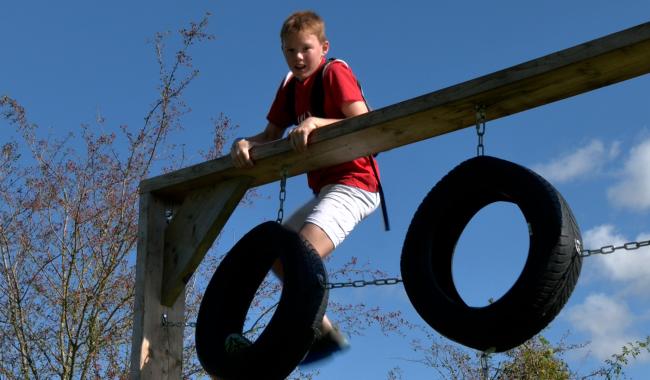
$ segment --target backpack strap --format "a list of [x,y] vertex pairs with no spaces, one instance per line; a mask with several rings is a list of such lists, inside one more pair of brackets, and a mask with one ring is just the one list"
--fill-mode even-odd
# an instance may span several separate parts
[[[315,76],[311,94],[311,104],[312,108],[311,110],[312,115],[320,117],[325,117],[324,110],[323,111],[325,91],[323,84],[323,79],[330,65],[336,62],[343,64],[349,69],[350,67],[344,60],[335,58],[329,58],[325,64],[321,68],[321,75]],[[371,111],[372,109],[367,101],[361,85],[357,78],[355,78],[358,87],[368,111]]]
[[286,97],[285,100],[285,108],[287,115],[290,115],[292,119],[292,125],[297,125],[297,116],[295,110],[295,85],[296,79],[290,71],[282,81],[280,85],[280,89],[285,88]]
[[383,188],[375,163],[374,157],[371,155],[366,157],[369,161],[376,179],[377,181],[377,188],[380,198],[382,214],[384,225],[385,231],[390,231],[390,224],[388,214],[387,206],[384,194]]
[[[324,97],[323,78],[329,66],[330,65],[335,62],[340,62],[349,68],[349,65],[343,60],[334,58],[330,58],[322,68],[322,74],[315,78],[314,86],[312,89],[312,105],[317,105],[322,108],[324,105]],[[387,207],[382,185],[374,159],[376,155],[370,155],[366,157],[369,162],[377,181],[377,189],[380,196],[382,214],[384,225],[386,231],[390,231],[390,225]],[[361,85],[358,79],[354,78],[357,80],[357,85],[361,93],[364,102],[368,110],[371,111],[371,108],[367,101]]]
[[[310,112],[312,116],[321,117],[325,118],[324,106],[325,88],[324,90],[323,79],[327,70],[332,63],[337,62],[341,63],[349,68],[349,65],[343,60],[335,58],[329,58],[326,63],[319,68],[318,74],[314,76],[314,83],[312,84],[310,104]],[[281,82],[280,87],[286,87],[286,108],[287,114],[292,116],[293,124],[297,124],[297,117],[295,109],[295,83],[296,79],[290,71]],[[366,99],[361,86],[357,78],[357,85],[361,93],[364,102],[369,112],[371,109]]]

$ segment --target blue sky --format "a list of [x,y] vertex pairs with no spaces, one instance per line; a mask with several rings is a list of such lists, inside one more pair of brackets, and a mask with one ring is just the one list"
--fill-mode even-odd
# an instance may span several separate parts
[[[280,50],[278,32],[283,19],[294,10],[309,8],[319,12],[327,23],[332,55],[346,60],[360,79],[371,106],[379,108],[455,84],[649,21],[650,3],[644,0],[506,1],[373,1],[339,2],[293,1],[271,2],[221,1],[50,2],[28,1],[3,3],[0,13],[1,64],[0,93],[10,95],[26,107],[31,121],[59,133],[76,130],[81,123],[93,123],[99,113],[113,128],[123,124],[138,126],[156,95],[157,69],[151,40],[155,32],[177,29],[211,11],[209,30],[217,39],[194,50],[194,65],[202,71],[185,98],[193,111],[183,119],[184,132],[174,137],[176,143],[185,145],[187,164],[199,162],[210,132],[210,119],[223,113],[240,126],[235,135],[249,135],[259,131],[280,79],[287,71]],[[487,153],[532,168],[547,178],[563,194],[576,215],[587,248],[650,238],[650,76],[645,76],[488,123],[485,141]],[[573,296],[545,334],[555,340],[570,330],[570,342],[591,342],[587,360],[583,352],[569,358],[577,370],[588,369],[596,360],[606,358],[626,342],[650,335],[650,247],[635,251],[588,258]],[[379,158],[393,229],[384,233],[379,212],[362,223],[334,254],[331,266],[355,256],[399,276],[399,258],[405,233],[416,207],[433,185],[453,167],[475,154],[476,134],[471,128],[380,154]],[[460,293],[469,304],[481,305],[505,292],[521,269],[527,247],[524,219],[516,208],[497,203],[480,212],[461,239],[453,271]],[[432,370],[404,360],[418,357],[409,348],[408,339],[384,335],[372,329],[352,338],[352,351],[323,366],[319,379],[383,379],[390,368],[402,366],[405,379],[437,378]],[[222,253],[254,225],[276,217],[278,184],[270,184],[259,189],[261,196],[253,207],[238,209],[225,227],[217,252]],[[402,311],[414,322],[421,323],[400,286],[331,291],[331,297],[342,302],[359,300]],[[289,180],[287,210],[294,208],[309,196],[303,176]],[[635,379],[650,371],[650,357],[646,355],[630,367],[629,374]]]

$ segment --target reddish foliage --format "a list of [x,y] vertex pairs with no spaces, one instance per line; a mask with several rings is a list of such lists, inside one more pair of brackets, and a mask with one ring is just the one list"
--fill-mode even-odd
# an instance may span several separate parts
[[[156,49],[160,68],[161,91],[140,129],[120,126],[122,134],[94,132],[98,129],[83,124],[80,136],[84,148],[81,152],[73,148],[78,143],[72,134],[62,138],[40,137],[38,126],[29,122],[24,108],[10,96],[0,98],[1,117],[18,132],[17,137],[0,148],[0,378],[126,378],[128,373],[132,318],[134,267],[134,250],[137,240],[138,186],[162,157],[159,153],[170,131],[180,126],[180,117],[187,112],[181,97],[185,89],[196,76],[197,70],[181,71],[190,64],[188,49],[194,42],[210,38],[203,30],[207,24],[207,18],[181,31],[182,45],[170,69],[163,60],[163,37],[157,36]],[[127,149],[117,141],[127,141]],[[103,117],[96,122],[105,123]]]

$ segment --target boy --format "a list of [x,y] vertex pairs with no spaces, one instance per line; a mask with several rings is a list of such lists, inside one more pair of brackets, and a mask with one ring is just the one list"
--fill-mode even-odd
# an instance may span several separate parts
[[[268,123],[263,132],[252,137],[236,140],[232,147],[231,154],[234,165],[241,168],[254,166],[248,151],[254,146],[281,138],[286,128],[293,124],[298,125],[287,134],[292,147],[299,152],[308,152],[309,135],[315,130],[343,119],[369,112],[354,74],[343,61],[334,61],[326,65],[326,55],[329,49],[329,42],[325,36],[324,21],[314,11],[292,13],[284,23],[281,30],[282,50],[290,71],[278,91],[267,116]],[[373,157],[363,157],[349,162],[313,171],[307,174],[308,182],[316,197],[308,202],[292,215],[285,225],[300,233],[314,248],[322,258],[328,256],[344,239],[358,223],[376,209],[380,202],[378,191],[378,174]],[[347,340],[325,315],[323,321],[321,335],[313,344],[302,364],[306,364],[325,358],[348,347]],[[322,87],[322,104],[312,104],[312,89],[314,82],[322,79]],[[282,278],[282,268],[275,264],[274,270],[278,277]]]

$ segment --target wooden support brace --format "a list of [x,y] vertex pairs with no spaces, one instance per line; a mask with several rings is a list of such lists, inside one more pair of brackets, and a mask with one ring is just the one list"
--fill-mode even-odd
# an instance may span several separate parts
[[168,306],[172,305],[187,283],[221,230],[233,211],[248,189],[252,181],[252,177],[240,177],[221,182],[213,186],[196,189],[187,196],[167,227],[164,234],[164,261],[163,284],[161,296],[162,304]]

